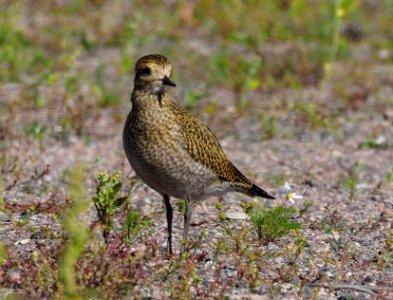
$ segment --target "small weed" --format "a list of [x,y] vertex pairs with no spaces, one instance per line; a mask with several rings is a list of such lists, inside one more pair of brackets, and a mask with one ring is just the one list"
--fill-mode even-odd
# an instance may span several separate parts
[[7,252],[6,248],[4,244],[0,243],[0,265],[1,267],[4,263],[6,259],[7,253]]
[[210,75],[209,79],[215,84],[222,82],[226,82],[224,81],[229,77],[230,71],[230,60],[227,54],[220,51],[216,51],[210,56],[209,67],[210,69],[208,74]]
[[247,254],[250,247],[251,247],[251,243],[250,243],[248,238],[249,228],[247,223],[244,219],[241,225],[240,231],[234,230],[234,229],[230,227],[229,223],[224,216],[224,218],[222,218],[223,213],[220,213],[220,219],[225,233],[235,245],[235,253],[240,254],[238,255],[243,256]]
[[385,144],[385,140],[384,137],[378,137],[376,138],[372,137],[368,137],[362,144],[361,142],[361,147],[366,149],[383,148]]
[[255,202],[250,202],[248,203],[242,202],[241,201],[240,206],[244,211],[247,215],[248,214],[253,210],[255,206]]
[[[260,86],[261,83],[259,78],[262,60],[259,56],[251,57],[253,58],[247,57],[248,58],[231,53],[226,49],[220,49],[222,50],[212,53],[209,65],[210,70],[209,74],[212,74],[209,79],[215,84],[220,83],[233,90],[236,95],[236,105],[239,110],[241,110],[245,108],[248,102],[246,98],[245,92],[257,90]],[[236,73],[236,77],[232,75]]]
[[234,70],[235,74],[239,75],[232,77],[234,81],[232,84],[234,90],[237,94],[237,103],[236,103],[238,110],[243,110],[247,106],[248,102],[246,98],[245,92],[250,91],[254,91],[258,89],[261,83],[259,77],[261,66],[262,59],[259,57],[254,58],[256,59],[242,60],[235,61]]
[[374,138],[373,137],[369,137],[361,144],[362,148],[370,149],[375,148],[379,147],[378,146],[378,144],[376,143]]
[[149,220],[144,219],[140,214],[140,213],[134,210],[131,210],[127,212],[126,218],[124,223],[124,227],[127,233],[127,239],[125,240],[129,241],[134,237],[138,235],[143,228],[150,227],[152,226],[152,222]]
[[102,171],[96,175],[97,183],[96,192],[96,196],[93,197],[93,201],[97,211],[98,217],[101,223],[104,227],[104,237],[107,237],[113,225],[113,216],[116,210],[127,200],[128,196],[122,197],[117,197],[118,192],[119,194],[122,185],[119,181],[120,172],[116,172],[110,175],[106,171]]
[[64,85],[66,89],[70,94],[74,94],[77,92],[78,88],[78,84],[79,78],[76,76],[75,76],[70,75],[65,78]]
[[389,97],[391,98],[388,98],[387,102],[390,107],[393,107],[393,97]]
[[358,184],[358,172],[359,162],[357,161],[354,165],[349,171],[349,175],[348,178],[344,179],[344,180],[341,184],[345,190],[347,190],[349,193],[349,199],[352,201],[354,199],[356,191],[356,188]]
[[294,266],[300,255],[303,251],[305,246],[306,246],[306,242],[305,237],[301,234],[301,230],[299,229],[298,229],[293,230],[293,231],[295,235],[295,240],[291,248],[292,251],[291,264],[292,265]]
[[389,232],[384,234],[384,239],[385,244],[383,249],[378,259],[378,264],[382,270],[383,266],[384,267],[393,263],[393,230],[392,228]]
[[[202,240],[205,238],[206,238],[206,229],[203,228],[197,238],[191,240],[186,244],[184,245],[185,249],[181,256],[184,258],[189,257],[191,252],[193,252],[195,253],[200,249]],[[206,252],[204,255],[202,252],[201,256],[205,256]]]
[[[219,213],[218,216],[221,222],[222,227],[225,233],[235,245],[235,252],[242,256],[247,254],[248,249],[250,245],[248,237],[248,232],[249,232],[246,220],[243,221],[239,232],[232,227],[231,227],[224,212],[222,210],[222,202],[216,202],[216,208]],[[228,247],[227,240],[223,240],[217,244],[216,255]],[[254,202],[247,203],[241,202],[240,206],[242,207],[245,212],[247,212],[253,208]]]
[[4,190],[5,190],[3,177],[1,175],[0,177],[0,211],[4,211],[5,207],[4,199],[3,194]]
[[124,51],[124,53],[122,53],[122,55],[118,64],[120,65],[118,66],[121,74],[124,75],[128,74],[132,69],[134,61],[133,60],[129,53]]
[[177,207],[180,214],[184,214],[186,207],[186,203],[184,199],[179,199],[177,203]]
[[333,66],[335,59],[336,59],[340,44],[340,30],[342,22],[347,10],[345,6],[343,5],[345,1],[339,0],[334,1],[335,6],[334,10],[333,23],[332,39],[330,55],[329,60],[325,62],[324,66],[325,76],[325,82],[329,81],[333,73]]
[[249,214],[251,221],[255,228],[258,238],[263,245],[267,245],[269,243],[274,241],[278,238],[283,236],[287,234],[293,230],[300,229],[300,224],[296,222],[291,222],[290,220],[294,215],[296,211],[294,208],[288,207],[279,206],[271,209],[267,209],[261,208],[253,209]]
[[303,207],[298,210],[299,216],[300,217],[302,217],[308,210],[313,204],[313,201],[311,200],[306,200],[303,205]]
[[272,139],[275,135],[277,130],[277,124],[275,116],[271,115],[273,116],[268,115],[266,112],[262,112],[261,117],[262,129],[263,131],[262,136],[262,140],[268,140]]
[[78,166],[69,171],[67,178],[69,188],[70,198],[73,200],[74,204],[70,211],[67,214],[65,218],[65,229],[68,234],[69,239],[61,255],[59,266],[59,274],[63,289],[64,299],[75,299],[79,293],[76,284],[76,274],[75,267],[80,256],[88,239],[88,233],[85,224],[81,223],[80,216],[89,206],[87,194],[84,184],[85,180],[84,167]]
[[21,17],[21,12],[15,4],[11,9],[3,11],[4,14],[0,23],[0,67],[0,79],[2,82],[7,81],[13,81],[18,82],[26,74],[30,74],[47,66],[51,63],[45,56],[43,49],[38,48],[34,48],[33,43],[29,40],[24,32],[18,28],[17,23],[18,17]]
[[41,150],[43,149],[43,139],[45,135],[46,130],[46,126],[39,123],[39,122],[36,121],[32,123],[28,129],[27,132],[28,135],[31,136],[36,139],[39,143]]
[[343,239],[343,235],[345,231],[345,227],[343,223],[338,223],[331,226],[329,226],[329,225],[325,227],[325,233],[329,235],[329,237],[328,241],[335,253],[339,254],[342,249],[344,248]]
[[187,109],[191,110],[195,110],[197,107],[198,101],[207,95],[203,94],[205,93],[201,93],[195,92],[188,88],[188,89],[185,90],[185,104]]
[[29,209],[22,212],[19,219],[16,222],[16,224],[20,227],[22,227],[28,224],[32,215],[34,211],[34,207],[29,208]]
[[302,114],[307,121],[310,125],[311,129],[315,129],[323,127],[328,128],[329,128],[329,120],[322,116],[322,115],[318,109],[318,106],[314,103],[307,102],[303,101],[297,101],[293,108],[296,111]]
[[386,180],[388,183],[392,183],[393,181],[393,170],[391,171],[385,176]]
[[124,224],[127,231],[127,239],[129,240],[131,236],[131,235],[135,235],[140,229],[140,215],[137,211],[131,210],[129,212],[128,210],[126,217],[125,224]]
[[388,234],[387,232],[385,235],[385,240],[386,248],[393,251],[393,229],[391,229]]
[[109,88],[106,82],[109,81],[105,73],[106,66],[102,64],[96,68],[95,75],[95,81],[92,86],[94,93],[97,95],[98,99],[98,104],[103,107],[107,107],[116,105],[119,103],[120,99],[119,95],[116,93],[114,88]]
[[228,247],[225,239],[223,238],[222,238],[218,240],[216,244],[214,253],[213,258],[214,261],[217,262],[218,258],[226,251]]

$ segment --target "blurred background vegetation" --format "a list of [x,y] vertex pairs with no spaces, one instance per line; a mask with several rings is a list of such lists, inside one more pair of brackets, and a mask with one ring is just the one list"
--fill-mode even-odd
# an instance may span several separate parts
[[[224,106],[233,106],[238,113],[250,107],[250,99],[261,99],[265,106],[257,110],[269,109],[273,114],[273,118],[263,114],[259,117],[264,128],[262,139],[271,139],[277,131],[274,110],[293,111],[301,116],[299,124],[306,123],[313,129],[321,127],[334,129],[334,114],[301,95],[294,100],[277,103],[260,96],[288,89],[298,91],[305,87],[326,88],[338,99],[340,108],[358,108],[375,88],[375,77],[372,72],[364,72],[368,65],[393,63],[393,33],[391,29],[393,10],[393,1],[338,0],[220,1],[129,1],[121,0],[105,1],[95,0],[53,1],[1,1],[0,38],[0,110],[4,117],[0,129],[0,136],[15,135],[28,135],[42,142],[48,134],[56,134],[66,138],[69,133],[80,135],[89,133],[93,127],[85,122],[107,107],[114,120],[122,121],[132,86],[133,65],[138,58],[148,53],[160,53],[168,57],[174,66],[173,76],[179,87],[174,92],[179,102],[199,114],[207,113],[206,121]],[[33,118],[26,126],[18,125],[6,126],[14,122],[10,116],[15,109],[43,111],[38,120]],[[392,104],[393,98],[385,100]],[[46,124],[48,120],[54,127]]]
[[[92,0],[56,1],[1,1],[2,15],[0,22],[0,83],[18,83],[18,96],[5,102],[17,101],[17,106],[39,108],[50,104],[60,97],[66,102],[77,101],[79,105],[107,107],[118,105],[132,89],[130,75],[135,60],[141,56],[150,53],[161,53],[169,57],[174,65],[174,78],[181,82],[182,93],[189,108],[195,108],[197,100],[207,96],[212,86],[235,92],[239,106],[244,105],[247,100],[245,96],[248,91],[269,91],[286,87],[318,86],[332,70],[332,63],[345,61],[353,67],[375,60],[385,63],[392,63],[393,33],[392,29],[393,1],[329,0],[227,1],[132,1],[118,0],[108,1]],[[72,126],[64,120],[62,126]]]

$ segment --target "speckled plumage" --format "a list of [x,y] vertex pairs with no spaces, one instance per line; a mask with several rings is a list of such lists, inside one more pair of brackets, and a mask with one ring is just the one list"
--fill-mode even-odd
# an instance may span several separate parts
[[123,134],[123,143],[125,152],[130,163],[138,176],[149,186],[164,196],[164,201],[167,209],[168,227],[168,252],[172,252],[171,242],[172,210],[169,201],[169,197],[181,198],[186,200],[185,226],[183,236],[186,240],[191,214],[191,206],[196,202],[211,196],[220,195],[230,191],[236,191],[252,196],[259,196],[267,198],[273,198],[246,178],[227,158],[219,142],[210,129],[177,104],[171,101],[166,92],[167,85],[176,86],[169,78],[171,66],[168,60],[160,55],[149,55],[143,57],[136,62],[134,88],[131,99],[132,109],[127,118]]

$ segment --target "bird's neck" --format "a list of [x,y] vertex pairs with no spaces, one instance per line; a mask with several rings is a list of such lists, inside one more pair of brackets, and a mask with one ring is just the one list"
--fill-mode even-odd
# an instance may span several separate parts
[[134,88],[131,98],[132,106],[136,108],[142,109],[146,108],[148,109],[157,108],[161,108],[169,105],[169,100],[167,95],[165,91],[161,93],[154,93],[152,90],[148,89],[138,89]]

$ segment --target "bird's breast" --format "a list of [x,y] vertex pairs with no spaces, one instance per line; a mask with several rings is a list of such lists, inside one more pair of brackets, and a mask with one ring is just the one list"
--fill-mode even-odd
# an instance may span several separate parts
[[208,189],[215,180],[217,176],[210,171],[207,167],[200,163],[193,160],[186,149],[184,140],[180,128],[174,119],[166,114],[155,116],[155,122],[152,121],[153,115],[149,114],[140,114],[136,115],[131,112],[127,119],[123,134],[123,144],[126,155],[132,167],[138,176],[147,184],[158,192],[178,198],[184,198],[188,197],[199,198],[204,190]]

